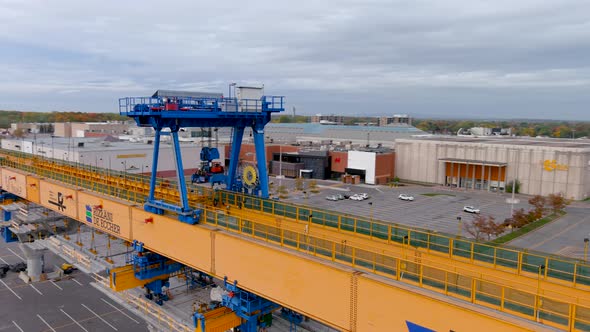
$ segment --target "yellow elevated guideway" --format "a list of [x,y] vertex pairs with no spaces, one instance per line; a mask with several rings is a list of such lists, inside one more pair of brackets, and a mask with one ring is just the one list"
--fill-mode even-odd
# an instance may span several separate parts
[[[146,248],[214,276],[238,281],[241,287],[343,331],[407,331],[409,322],[437,331],[550,331],[553,327],[568,331],[590,331],[590,266],[579,262],[511,249],[498,248],[432,233],[311,208],[189,186],[191,204],[205,211],[200,225],[190,225],[179,222],[174,215],[163,216],[146,213],[141,205],[147,192],[147,181],[142,177],[5,153],[0,171],[0,183],[3,189],[127,241],[137,240],[143,242]],[[178,198],[172,184],[160,181],[157,193],[161,199],[173,202]]]

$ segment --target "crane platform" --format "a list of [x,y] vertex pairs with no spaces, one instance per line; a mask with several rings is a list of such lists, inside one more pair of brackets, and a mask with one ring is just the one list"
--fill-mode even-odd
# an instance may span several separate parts
[[408,330],[411,323],[434,330],[457,330],[550,331],[555,328],[570,331],[590,331],[590,267],[582,262],[509,248],[504,248],[347,215],[223,191],[195,190],[193,200],[203,211],[203,222],[194,226],[180,222],[172,215],[152,214],[138,207],[145,195],[142,191],[142,179],[134,177],[125,178],[126,185],[120,189],[111,183],[119,174],[93,168],[54,161],[50,162],[3,151],[1,178],[3,189],[127,241],[140,240],[150,250],[216,277],[237,280],[246,290],[344,331]]

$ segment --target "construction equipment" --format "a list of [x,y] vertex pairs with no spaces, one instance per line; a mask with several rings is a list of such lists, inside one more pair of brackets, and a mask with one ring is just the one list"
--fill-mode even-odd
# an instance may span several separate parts
[[[136,97],[120,98],[119,103],[120,114],[134,118],[138,126],[154,128],[155,132],[153,161],[149,195],[144,205],[146,211],[159,214],[169,211],[176,213],[180,221],[192,224],[197,223],[201,216],[202,210],[189,207],[178,133],[181,127],[233,127],[232,144],[229,168],[227,174],[223,179],[228,189],[236,191],[241,191],[236,173],[238,167],[240,150],[244,131],[247,126],[252,128],[256,151],[259,179],[259,191],[262,197],[268,197],[268,181],[267,166],[264,145],[264,126],[270,121],[272,113],[284,111],[284,96],[263,96],[262,88],[244,87],[244,91],[239,90],[237,94],[238,98],[145,97]],[[180,201],[178,205],[155,199],[156,181],[160,140],[163,129],[169,129],[173,144],[176,167],[178,189]],[[216,149],[212,148],[202,151],[203,162],[210,162],[216,155]],[[221,181],[221,175],[214,180]],[[247,96],[252,98],[241,98]]]
[[132,260],[132,264],[116,268],[109,271],[111,288],[117,291],[122,291],[140,286],[144,287],[146,292],[145,296],[159,305],[163,305],[163,301],[168,301],[169,297],[166,291],[169,286],[169,278],[178,274],[183,267],[183,265],[158,254],[145,250],[142,243],[134,240],[132,244],[133,251]]
[[198,311],[193,314],[193,321],[197,331],[222,331],[237,327],[243,332],[256,332],[261,328],[269,328],[272,324],[272,313],[281,308],[278,304],[246,291],[238,287],[237,280],[230,284],[226,276],[224,279],[224,287],[226,290],[222,293],[220,306],[216,306],[215,303],[209,305],[208,311]]

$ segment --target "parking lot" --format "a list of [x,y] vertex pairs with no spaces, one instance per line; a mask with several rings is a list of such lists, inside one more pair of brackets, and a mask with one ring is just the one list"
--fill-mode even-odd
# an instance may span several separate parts
[[[0,306],[0,331],[14,331],[18,332],[41,331],[148,331],[146,324],[141,319],[114,302],[89,284],[93,279],[80,271],[75,271],[70,278],[64,278],[58,281],[45,281],[27,284],[20,280],[15,272],[9,272],[4,278],[0,279],[0,298],[2,302]],[[17,243],[5,243],[0,240],[0,263],[11,265],[24,260]],[[50,253],[46,253],[46,267],[49,262],[62,263],[61,259]]]
[[[461,217],[461,222],[465,223],[473,220],[473,215],[462,211],[464,206],[473,206],[481,210],[481,214],[487,216],[493,216],[497,222],[502,222],[510,216],[511,205],[506,203],[506,199],[511,197],[511,194],[475,191],[453,190],[440,187],[409,186],[397,187],[362,185],[346,185],[332,181],[318,181],[320,193],[308,195],[306,199],[302,193],[291,193],[287,201],[338,211],[348,214],[357,215],[409,226],[433,230],[450,234],[456,234],[460,231],[457,217]],[[326,196],[336,194],[353,194],[356,193],[365,193],[369,194],[369,199],[360,201],[347,200],[333,201],[327,200]],[[520,202],[514,205],[515,209],[523,208],[528,209],[528,197],[516,195]],[[398,198],[401,193],[414,196],[414,201],[405,201]],[[463,236],[468,236],[465,231],[461,230]],[[283,180],[290,187],[291,182]]]

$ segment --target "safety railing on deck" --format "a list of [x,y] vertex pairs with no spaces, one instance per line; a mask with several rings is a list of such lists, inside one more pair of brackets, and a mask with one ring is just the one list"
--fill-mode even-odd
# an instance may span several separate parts
[[[585,331],[590,330],[590,304],[581,304],[579,299],[566,297],[562,294],[549,292],[538,287],[536,291],[530,291],[531,284],[522,284],[520,288],[505,286],[497,280],[488,280],[476,270],[459,269],[452,266],[441,266],[439,262],[432,262],[421,256],[420,252],[410,245],[406,245],[406,250],[401,254],[386,252],[377,248],[357,247],[335,239],[323,238],[308,235],[304,232],[299,232],[244,219],[237,215],[227,215],[224,210],[215,211],[205,210],[204,221],[208,224],[283,247],[306,253],[316,257],[388,277],[392,279],[437,292],[446,295],[556,327],[572,331],[576,330]],[[509,282],[515,284],[514,280]]]
[[[283,227],[273,226],[236,216],[230,216],[223,210],[204,208],[203,222],[250,237],[309,254],[327,260],[340,263],[471,302],[564,329],[586,331],[590,330],[590,306],[575,298],[568,298],[560,294],[551,294],[539,287],[531,292],[530,284],[522,285],[522,289],[504,285],[486,278],[475,271],[461,270],[451,266],[445,267],[436,264],[421,256],[419,248],[424,248],[430,252],[439,252],[454,258],[468,260],[473,263],[495,264],[517,272],[526,271],[538,274],[538,281],[554,278],[572,282],[573,287],[578,284],[590,285],[588,265],[546,255],[532,254],[514,249],[506,249],[448,236],[369,220],[359,217],[344,215],[333,212],[269,200],[223,191],[213,191],[201,187],[195,188],[188,186],[192,190],[197,190],[204,195],[213,195],[223,203],[306,222],[317,227],[328,227],[336,230],[350,232],[378,240],[400,243],[405,251],[401,254],[365,246],[359,247],[334,239],[317,237]],[[76,171],[69,175],[66,168],[72,164],[57,162],[65,171],[42,169],[39,165],[0,158],[1,165],[15,168],[95,191],[97,183],[78,177]],[[124,200],[140,203],[145,196],[134,191],[107,186],[105,191],[96,190]],[[142,184],[142,177],[129,175],[128,181]],[[563,269],[562,264],[571,264],[576,267],[569,272]],[[88,166],[76,165],[78,171],[92,169]],[[120,172],[107,172],[109,176],[128,175]],[[542,264],[547,267],[543,272],[537,267]]]
[[[542,279],[554,279],[569,283],[575,287],[579,285],[590,286],[590,264],[580,261],[528,250],[477,242],[466,238],[460,238],[450,235],[347,214],[251,196],[222,190],[218,190],[189,184],[188,189],[191,203],[195,204],[195,197],[207,197],[223,204],[243,207],[269,214],[306,222],[339,232],[347,232],[377,240],[423,248],[429,252],[444,255],[452,259],[466,260],[473,264],[489,266],[518,274],[525,272],[537,274],[540,266],[544,266]],[[143,203],[149,191],[149,177],[140,175],[108,170],[92,166],[53,160],[49,162],[41,160],[34,164],[23,161],[32,160],[31,155],[4,150],[0,151],[24,160],[0,160],[1,165],[13,167],[129,201]],[[169,203],[177,204],[176,182],[157,178],[157,188],[171,192],[174,197],[158,194],[157,198]],[[96,179],[82,179],[78,175],[81,171],[96,174]],[[118,180],[117,184],[100,182],[106,178]]]

